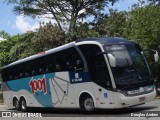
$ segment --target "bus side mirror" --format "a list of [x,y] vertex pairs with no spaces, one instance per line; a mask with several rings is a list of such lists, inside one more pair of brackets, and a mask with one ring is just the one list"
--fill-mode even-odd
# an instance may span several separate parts
[[111,66],[112,67],[116,67],[116,58],[111,54],[107,54],[109,62]]
[[144,51],[149,51],[153,54],[151,55],[154,55],[154,58],[155,62],[158,62],[159,56],[157,51],[152,49],[144,49]]
[[155,62],[158,62],[159,56],[157,51],[155,51],[154,56]]

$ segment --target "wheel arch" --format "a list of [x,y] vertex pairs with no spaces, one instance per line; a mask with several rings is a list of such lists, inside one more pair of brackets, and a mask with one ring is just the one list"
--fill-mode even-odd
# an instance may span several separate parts
[[12,102],[13,104],[14,107],[15,105],[15,100],[19,100],[17,96],[13,96]]
[[94,96],[93,96],[91,92],[87,91],[82,91],[79,95],[79,106],[80,108],[80,103],[83,97],[88,96],[92,97],[92,100],[93,98],[95,109],[97,106],[96,101]]
[[23,98],[27,103],[25,96],[23,95],[21,95],[19,99],[20,102]]

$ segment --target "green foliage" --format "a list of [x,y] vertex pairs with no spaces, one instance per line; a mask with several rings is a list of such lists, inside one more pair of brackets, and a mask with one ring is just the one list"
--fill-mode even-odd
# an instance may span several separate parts
[[80,39],[90,37],[98,37],[99,35],[99,34],[95,29],[91,29],[88,23],[80,23],[78,27],[77,28],[77,32],[76,36],[77,34],[77,39]]
[[55,26],[50,23],[49,23],[45,25],[42,24],[38,31],[36,32],[34,36],[31,40],[31,44],[33,44],[29,47],[32,47],[29,49],[33,51],[33,53],[36,53],[48,50],[61,45],[67,43],[66,39],[65,41],[66,37],[65,39],[66,36],[64,31],[59,29],[57,25],[55,25]]
[[4,38],[5,39],[9,39],[10,37],[10,35],[3,30],[1,31],[0,32],[0,37]]
[[99,35],[99,33],[94,29],[90,28],[90,25],[89,24],[85,22],[86,23],[79,23],[79,26],[78,24],[75,30],[75,31],[67,33],[66,36],[67,36],[66,41],[68,42],[75,41],[75,40],[89,37],[98,37]]
[[98,18],[93,21],[94,23],[94,24],[92,23],[94,27],[94,28],[100,35],[105,36],[112,36],[121,37],[125,37],[125,32],[127,20],[127,14],[129,14],[125,11],[118,12],[117,10],[109,9],[109,14],[103,15],[105,14],[100,14]]
[[22,35],[16,35],[12,37],[11,37],[7,40],[1,41],[0,44],[0,65],[1,67],[12,62],[17,60],[23,58],[22,56],[24,53],[24,52],[28,46],[28,44],[31,42],[29,41],[31,36],[34,36],[32,35],[24,34]]
[[12,47],[9,52],[9,60],[12,61],[12,62],[17,60],[28,56],[27,54],[29,53],[25,53],[25,51],[28,47],[30,44],[31,40],[30,40],[33,36],[33,32],[32,34],[28,34],[18,35],[17,38],[16,44],[13,46]]
[[143,46],[149,48],[160,48],[159,44],[156,44],[159,42],[160,38],[159,39],[160,33],[160,23],[159,25],[160,19],[160,15],[159,17],[160,10],[160,6],[154,6],[150,4],[144,7],[140,7],[136,9],[133,10],[129,13],[128,26],[129,31],[127,35],[128,37],[129,38],[135,40]]

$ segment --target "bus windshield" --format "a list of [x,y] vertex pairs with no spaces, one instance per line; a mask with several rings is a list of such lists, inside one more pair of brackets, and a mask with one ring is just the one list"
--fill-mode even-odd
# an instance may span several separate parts
[[148,83],[152,81],[153,82],[151,75],[151,73],[146,60],[140,47],[138,44],[122,44],[118,45],[113,45],[105,46],[105,51],[106,49],[107,53],[111,53],[116,59],[116,67],[111,67],[115,81],[116,87],[119,89],[123,89],[131,87],[135,85],[143,85],[144,83]]

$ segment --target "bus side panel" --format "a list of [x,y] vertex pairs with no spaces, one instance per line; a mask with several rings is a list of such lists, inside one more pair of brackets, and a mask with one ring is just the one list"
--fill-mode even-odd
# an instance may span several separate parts
[[92,81],[92,85],[96,100],[97,104],[97,108],[101,108],[106,109],[115,108],[115,104],[114,93],[111,91],[107,90],[93,82]]
[[74,101],[73,90],[72,84],[70,84],[69,72],[56,72],[54,78],[52,79],[50,79],[50,85],[51,95],[53,102],[53,106],[57,108],[71,108],[75,107]]
[[[93,98],[94,102],[95,100],[94,93],[93,89],[92,88],[91,82],[88,72],[78,71],[71,71],[73,72],[69,72],[70,81],[73,86],[73,95],[75,99],[75,104],[76,108],[77,108],[81,107],[79,105],[79,99],[81,94],[86,93],[90,94]],[[95,102],[95,106],[96,106],[96,102]]]
[[[76,108],[77,108],[81,107],[79,105],[79,99],[81,94],[86,93],[90,94],[93,98],[94,102],[95,102],[95,99],[93,90],[91,84],[91,82],[86,82],[88,83],[82,83],[74,84],[73,86],[74,92],[75,102]],[[96,103],[95,104],[95,108],[97,106]]]

